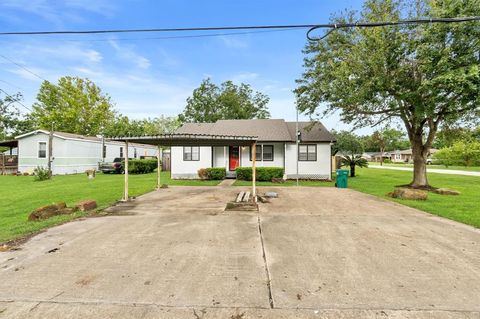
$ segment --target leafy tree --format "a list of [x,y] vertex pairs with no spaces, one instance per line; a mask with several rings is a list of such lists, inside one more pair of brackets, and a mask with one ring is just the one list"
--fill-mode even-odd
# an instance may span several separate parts
[[181,122],[213,122],[223,119],[240,119],[269,118],[270,114],[267,107],[269,100],[267,96],[259,92],[254,92],[250,85],[242,83],[238,86],[231,81],[227,81],[218,86],[210,81],[210,79],[204,79],[199,87],[194,90],[192,96],[187,98],[187,104],[183,112],[178,117]]
[[332,131],[332,132],[336,139],[336,143],[332,147],[332,153],[336,155],[339,151],[343,155],[360,155],[363,153],[364,149],[363,145],[361,141],[360,137],[353,133],[346,131],[339,131],[341,132]]
[[[370,141],[375,145],[377,150],[382,154],[387,151],[391,151],[397,149],[401,149],[405,148],[404,137],[404,133],[398,130],[389,128],[383,128],[385,129],[375,131],[371,136]],[[380,158],[380,165],[383,165],[383,155]]]
[[480,141],[471,140],[473,141],[459,141],[455,142],[452,146],[438,150],[433,156],[439,163],[448,166],[452,165],[467,166],[480,166]]
[[177,117],[166,117],[162,115],[162,116],[155,118],[150,118],[139,120],[131,120],[126,116],[118,116],[109,125],[105,130],[104,134],[107,136],[132,136],[153,135],[157,135],[167,133],[172,133],[181,125]]
[[21,134],[32,129],[32,125],[30,121],[21,115],[20,111],[14,104],[19,102],[23,99],[22,94],[18,93],[13,95],[5,95],[5,97],[0,97],[0,140],[10,139],[17,135]]
[[452,146],[455,142],[460,141],[465,141],[480,140],[480,127],[473,129],[466,128],[462,127],[445,127],[439,131],[433,143],[433,147],[439,149]]
[[[324,115],[340,110],[342,120],[360,127],[400,120],[404,125],[412,148],[414,166],[413,179],[410,185],[416,188],[429,188],[426,171],[426,160],[438,129],[443,125],[472,120],[480,111],[480,70],[479,63],[480,41],[480,27],[478,22],[449,24],[428,24],[413,26],[393,26],[378,28],[341,28],[330,34],[325,40],[309,42],[306,46],[305,70],[296,92],[299,109],[312,116],[322,114],[321,107]],[[418,0],[366,0],[361,12],[348,12],[332,19],[332,23],[349,22],[363,22],[394,21],[415,16],[440,17],[475,16],[480,15],[480,7],[477,0],[446,0],[440,1]]]
[[115,116],[115,112],[110,97],[106,94],[94,83],[88,79],[67,76],[59,79],[57,84],[53,84],[47,81],[42,82],[37,98],[37,102],[33,103],[33,110],[30,116],[36,126],[45,129],[51,129],[53,123],[54,130],[86,135],[93,135],[100,134],[103,127],[107,127],[109,123]]
[[339,132],[333,132],[336,138],[336,142],[333,146],[333,154],[341,153],[342,157],[341,162],[342,166],[350,166],[350,176],[355,178],[355,168],[357,165],[361,167],[366,167],[368,164],[366,160],[362,158],[362,154],[364,149],[359,137],[353,133],[345,131]]

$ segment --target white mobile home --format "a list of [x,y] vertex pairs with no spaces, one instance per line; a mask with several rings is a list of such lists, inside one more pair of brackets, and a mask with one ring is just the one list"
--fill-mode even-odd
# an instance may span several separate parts
[[[97,169],[99,163],[103,161],[110,162],[119,157],[124,157],[125,147],[124,143],[106,140],[104,140],[100,137],[93,137],[61,132],[54,132],[52,140],[52,174],[70,174],[81,173],[91,169]],[[49,153],[49,131],[37,130],[16,137],[18,144],[18,171],[31,173],[38,166],[48,167]],[[130,158],[139,158],[158,155],[158,148],[152,145],[134,144],[129,144],[128,154]]]
[[[256,119],[254,120],[220,120],[214,123],[186,123],[174,133],[180,134],[230,136],[257,136],[257,144],[256,153],[257,167],[283,167],[285,173],[284,178],[289,179],[297,177],[297,156],[298,158],[298,177],[304,179],[331,179],[331,143],[336,142],[334,137],[320,122],[299,122],[299,136],[300,142],[297,150],[296,139],[296,122],[287,122],[281,119]],[[227,171],[227,177],[235,177],[235,168],[240,167],[248,167],[252,165],[251,147],[241,146],[172,146],[171,151],[171,176],[178,179],[189,178],[198,178],[198,170],[202,168],[215,167],[225,167]]]

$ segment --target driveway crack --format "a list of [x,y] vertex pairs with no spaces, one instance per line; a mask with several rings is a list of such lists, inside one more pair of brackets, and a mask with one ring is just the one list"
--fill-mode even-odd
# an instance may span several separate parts
[[264,262],[264,266],[266,275],[267,282],[266,280],[268,292],[269,304],[271,309],[275,308],[272,292],[271,287],[271,280],[270,273],[267,262],[263,236],[260,214],[259,213],[257,217],[258,223],[258,227],[261,244],[262,250],[262,254]]

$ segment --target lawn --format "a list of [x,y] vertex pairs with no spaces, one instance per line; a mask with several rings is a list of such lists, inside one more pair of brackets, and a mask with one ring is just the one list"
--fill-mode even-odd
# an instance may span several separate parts
[[[480,167],[476,166],[472,167],[460,166],[451,166],[437,165],[433,164],[427,166],[427,170],[430,169],[441,169],[452,170],[473,171],[480,172]],[[402,167],[413,168],[413,164],[403,163],[385,163],[382,165],[386,166],[397,167]],[[380,162],[369,162],[369,166],[370,165],[380,166]]]
[[430,184],[435,187],[442,187],[451,188],[460,191],[462,195],[456,196],[438,195],[433,193],[429,193],[427,201],[415,201],[395,199],[389,197],[384,194],[393,191],[393,186],[406,184],[411,181],[412,173],[404,171],[383,170],[363,168],[357,171],[358,176],[354,178],[348,178],[349,188],[403,204],[412,207],[440,216],[454,220],[480,228],[480,208],[479,204],[480,184],[480,178],[472,176],[449,175],[430,173],[428,177]]
[[[123,175],[98,174],[94,180],[88,180],[84,174],[72,175],[54,176],[52,180],[37,182],[32,177],[24,176],[0,176],[0,196],[2,205],[0,207],[0,243],[39,231],[50,226],[62,223],[77,217],[81,216],[81,212],[71,215],[56,216],[46,220],[37,222],[31,222],[27,221],[29,213],[36,208],[55,202],[64,201],[70,206],[81,200],[90,199],[96,200],[99,208],[106,208],[121,198],[123,193]],[[141,175],[130,175],[129,182],[129,190],[130,196],[137,196],[153,190],[156,185],[156,173]],[[211,181],[171,180],[169,172],[162,172],[161,182],[170,185],[190,185],[194,186],[207,185],[216,185],[219,181]]]
[[[429,193],[428,201],[415,201],[394,199],[385,195],[393,190],[394,186],[408,184],[411,180],[412,176],[412,172],[404,171],[384,170],[363,168],[357,168],[357,177],[348,179],[348,187],[355,190],[377,196],[384,199],[393,201],[437,215],[467,224],[480,228],[480,208],[479,204],[480,184],[480,177],[471,176],[449,175],[430,173],[428,176],[431,186],[451,188],[460,191],[462,195],[456,196],[438,195],[433,193]],[[300,186],[334,186],[334,182],[306,181],[300,181]],[[258,182],[257,186],[296,186],[295,181],[288,181],[283,184],[279,184],[268,182]],[[246,186],[251,185],[251,182],[243,181],[235,181],[234,186]]]

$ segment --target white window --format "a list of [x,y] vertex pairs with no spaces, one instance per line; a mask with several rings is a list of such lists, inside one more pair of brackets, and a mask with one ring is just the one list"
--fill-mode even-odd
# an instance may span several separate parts
[[45,142],[39,142],[38,153],[38,158],[46,158],[47,156],[47,143]]
[[183,160],[186,161],[198,161],[200,160],[200,156],[199,147],[191,146],[185,146],[187,147],[183,147]]
[[123,151],[123,147],[120,147],[119,153],[119,157],[122,158],[124,157]]
[[299,145],[298,154],[298,160],[301,161],[316,161],[317,159],[317,145],[315,144],[301,144]]

